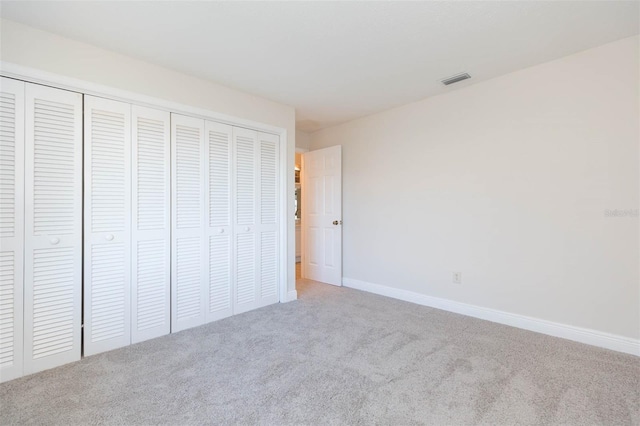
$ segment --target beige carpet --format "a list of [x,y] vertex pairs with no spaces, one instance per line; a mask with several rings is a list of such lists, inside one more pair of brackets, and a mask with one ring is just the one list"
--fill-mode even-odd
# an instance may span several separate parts
[[297,302],[272,306],[179,333],[88,358],[69,365],[0,385],[0,424],[252,424],[385,424],[394,425],[423,424],[513,424],[640,425],[640,366],[638,358],[344,288],[301,281]]

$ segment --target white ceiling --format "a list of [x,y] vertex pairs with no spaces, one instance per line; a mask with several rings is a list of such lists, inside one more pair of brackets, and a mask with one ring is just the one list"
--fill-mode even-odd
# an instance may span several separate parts
[[[639,33],[640,3],[608,1],[596,2],[567,1],[543,2],[272,2],[1,2],[1,13],[3,17],[122,53],[291,105],[296,107],[298,130],[312,131],[424,98]],[[445,88],[439,83],[440,79],[463,71],[469,72],[473,79]]]

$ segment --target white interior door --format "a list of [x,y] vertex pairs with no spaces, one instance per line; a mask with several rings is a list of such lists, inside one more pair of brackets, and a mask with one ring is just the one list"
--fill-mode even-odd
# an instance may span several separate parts
[[204,120],[175,114],[171,114],[172,138],[172,204],[171,303],[171,331],[175,332],[202,324],[206,321],[206,301],[208,293],[207,279],[208,280],[206,233],[205,220],[206,209],[205,202],[205,124]]
[[20,377],[23,373],[23,268],[24,244],[24,155],[25,83],[1,77],[0,82],[0,382]]
[[84,212],[85,243],[84,250],[84,355],[90,355],[128,345],[131,341],[131,151],[131,108],[130,104],[85,95],[85,146],[84,183],[85,187]]
[[24,319],[25,353],[24,373],[29,374],[80,359],[81,353],[82,238],[82,94],[31,84],[26,84],[25,147],[25,256]]
[[339,286],[342,285],[342,212],[341,145],[309,152],[302,154],[302,200],[303,204],[302,219],[303,238],[302,267],[302,274],[304,278],[310,279]]
[[232,315],[232,266],[231,181],[232,157],[232,127],[228,125],[207,121],[205,125],[206,137],[207,178],[206,183],[208,220],[207,229],[208,258],[207,301],[207,307],[206,322],[212,321]]
[[132,237],[131,243],[132,263],[131,277],[132,303],[131,342],[135,343],[170,333],[170,252],[171,248],[170,195],[170,113],[133,105],[132,110]]

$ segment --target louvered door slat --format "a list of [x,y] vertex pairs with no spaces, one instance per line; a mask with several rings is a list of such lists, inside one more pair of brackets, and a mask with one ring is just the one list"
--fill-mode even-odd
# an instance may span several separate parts
[[260,175],[259,182],[259,198],[258,209],[260,217],[259,232],[259,274],[258,305],[263,306],[278,302],[279,267],[278,220],[279,213],[278,204],[279,200],[278,195],[279,164],[278,160],[279,146],[279,136],[259,132],[258,138],[259,142],[259,159],[258,157]]
[[25,220],[25,373],[31,373],[80,359],[81,308],[82,232],[82,95],[76,93],[30,84],[26,84],[25,195],[26,201]]
[[[238,225],[253,225],[255,221],[255,211],[256,207],[255,188],[256,184],[255,180],[256,166],[256,145],[255,132],[250,131],[238,131],[235,142],[236,154],[236,212]],[[249,136],[245,133],[249,132]]]
[[134,343],[170,333],[170,191],[170,116],[168,112],[133,106],[132,115],[133,194],[132,243],[132,342]]
[[231,298],[232,294],[231,259],[231,240],[229,235],[223,236],[215,236],[211,235],[209,241],[209,320],[213,320],[225,317],[232,314],[232,307]]
[[261,193],[260,201],[261,225],[275,225],[277,222],[277,174],[278,169],[277,154],[277,145],[276,141],[270,140],[265,140],[267,135],[261,133],[260,142],[260,179]]
[[131,108],[129,104],[94,97],[85,96],[85,195],[84,306],[85,331],[84,338],[84,354],[90,355],[128,345],[131,341],[131,151]]
[[255,254],[256,244],[254,233],[244,233],[237,236],[236,267],[236,299],[237,313],[252,309],[256,307],[256,258]]
[[171,331],[174,332],[202,324],[206,321],[207,280],[208,271],[207,264],[207,247],[205,213],[206,213],[205,197],[205,121],[172,113],[171,118],[172,186],[171,301]]
[[233,313],[240,313],[254,309],[258,307],[258,266],[259,256],[256,221],[258,202],[257,180],[259,175],[257,156],[258,148],[257,132],[251,130],[239,128],[233,128],[234,179],[233,183],[234,207],[234,275],[235,279],[233,297]]
[[277,290],[278,282],[278,256],[277,233],[274,231],[261,232],[260,253],[260,291],[259,296],[261,300],[261,305],[264,305],[277,302],[278,300]]
[[23,375],[23,264],[24,242],[24,129],[25,108],[24,99],[25,83],[0,77],[0,383]]
[[232,126],[211,122],[206,122],[206,145],[208,168],[207,184],[208,228],[208,280],[207,321],[211,321],[226,317],[232,314],[232,281],[231,210]]

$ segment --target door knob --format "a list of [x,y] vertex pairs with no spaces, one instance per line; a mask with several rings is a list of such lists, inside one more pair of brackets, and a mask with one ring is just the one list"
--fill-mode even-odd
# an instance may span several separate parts
[[112,241],[114,239],[114,235],[112,234],[108,234],[104,236],[107,241]]
[[60,239],[56,237],[50,239],[50,243],[53,245],[57,245],[60,241]]
[[250,231],[250,227],[246,226],[248,227],[245,227],[245,231]]
[[224,233],[224,229],[222,228],[220,228],[219,232],[222,233]]
[[342,224],[342,220],[338,221],[339,220],[334,220],[333,223],[333,225],[340,225]]

